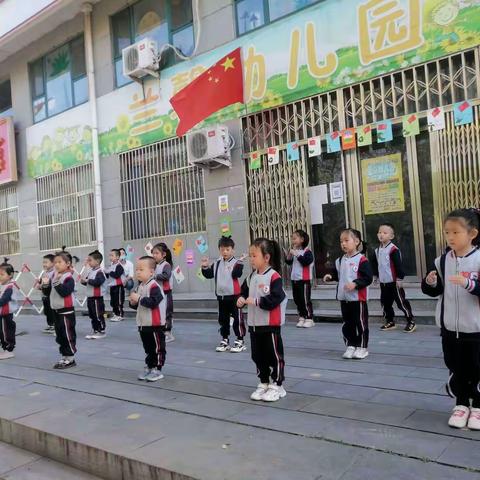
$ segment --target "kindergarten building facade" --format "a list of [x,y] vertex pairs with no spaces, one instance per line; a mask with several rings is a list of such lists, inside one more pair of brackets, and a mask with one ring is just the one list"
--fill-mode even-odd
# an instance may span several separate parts
[[[200,0],[92,0],[87,3],[70,0],[39,0],[18,13],[14,0],[0,1],[0,255],[9,257],[18,270],[25,264],[34,271],[40,271],[42,255],[65,246],[82,259],[90,250],[125,247],[133,258],[143,255],[159,239],[172,246],[177,273],[176,292],[208,292],[212,287],[199,273],[201,256],[216,258],[218,237],[232,234],[239,254],[245,252],[251,239],[261,236],[277,239],[286,248],[292,231],[301,227],[311,235],[318,279],[339,253],[338,232],[347,225],[360,229],[370,245],[374,245],[379,222],[394,223],[409,281],[421,279],[443,246],[442,218],[450,209],[480,204],[480,2],[420,0]],[[205,169],[188,164],[186,138],[174,136],[178,119],[168,99],[236,47],[242,47],[245,101],[219,111],[199,126],[226,125],[234,141],[231,153],[232,168]],[[145,37],[177,47],[189,60],[180,60],[170,48],[162,54],[160,75],[136,83],[122,74],[122,49]]]

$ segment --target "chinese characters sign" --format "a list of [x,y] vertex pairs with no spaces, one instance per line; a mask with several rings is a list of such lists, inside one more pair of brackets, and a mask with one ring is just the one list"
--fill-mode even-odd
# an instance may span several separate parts
[[405,209],[402,169],[402,163],[401,154],[394,154],[381,157],[362,160],[361,164],[364,207],[365,215],[404,211]]
[[[169,99],[228,53],[238,47],[242,48],[245,104],[237,103],[212,114],[204,124],[220,123],[254,112],[270,108],[367,80],[394,71],[477,46],[480,42],[480,1],[434,0],[324,0],[263,28],[254,31],[218,48],[161,71],[161,80],[147,79],[143,88],[134,82],[99,98],[100,152],[102,156],[112,155],[175,136],[178,119],[170,104]],[[45,132],[45,122],[27,128],[28,155],[35,167],[30,169],[35,177],[50,169],[36,167],[40,164],[47,163],[55,144],[41,144],[45,136],[56,137],[56,130]],[[72,156],[81,154],[69,144],[68,149],[55,154],[55,163],[50,160],[49,167],[52,171],[79,161]],[[68,112],[57,117],[63,122],[59,127],[67,130],[80,122],[64,121]],[[89,154],[87,141],[81,147],[85,160]],[[29,130],[40,130],[37,135],[28,135]],[[364,140],[368,143],[370,138],[367,133]],[[28,138],[36,139],[32,144]]]
[[0,118],[0,185],[18,180],[17,179],[16,154],[15,153],[14,134],[13,121],[11,117],[7,117],[5,118]]

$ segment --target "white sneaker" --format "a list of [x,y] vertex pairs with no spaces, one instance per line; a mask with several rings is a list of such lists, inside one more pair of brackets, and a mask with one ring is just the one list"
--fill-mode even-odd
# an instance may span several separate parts
[[168,343],[172,342],[176,339],[175,338],[172,333],[168,331],[169,332],[165,332],[165,342]]
[[123,317],[115,315],[113,315],[110,319],[111,322],[118,322],[123,321]]
[[156,381],[164,378],[164,376],[157,368],[153,368],[146,377],[145,380],[148,382],[154,382]]
[[91,333],[86,335],[85,338],[88,339],[93,339],[95,334],[98,333],[94,331]]
[[259,383],[257,386],[256,390],[252,393],[250,397],[252,400],[259,401],[263,399],[263,395],[268,391],[269,385],[266,383]]
[[296,325],[296,327],[303,328],[301,327],[305,327],[304,326],[305,319],[303,317],[299,317],[299,319]]
[[283,386],[279,386],[275,384],[270,384],[267,391],[262,395],[262,400],[268,402],[272,402],[277,401],[281,398],[285,397],[286,396],[286,392]]
[[471,408],[470,411],[470,415],[468,421],[468,428],[472,430],[480,430],[480,408]]
[[101,339],[106,337],[106,332],[95,332],[93,333],[95,334],[91,335],[91,339]]
[[229,341],[225,339],[220,342],[220,344],[216,347],[216,351],[219,352],[224,352],[229,351],[231,347],[230,346],[228,342]]
[[305,328],[310,328],[315,326],[313,319],[305,319],[303,326]]
[[454,407],[452,414],[448,420],[448,424],[450,427],[457,428],[461,429],[466,427],[469,418],[470,410],[467,406],[458,405]]
[[352,346],[348,346],[346,350],[342,356],[345,359],[352,359],[355,352],[356,348]]
[[365,348],[364,348],[358,347],[360,348],[356,348],[354,353],[353,354],[352,358],[355,359],[362,359],[366,358],[369,354],[368,350]]
[[11,358],[15,357],[15,354],[12,352],[5,350],[2,352],[0,352],[0,360],[8,359]]
[[150,373],[151,371],[151,369],[146,366],[144,368],[144,372],[138,375],[138,380],[144,381]]
[[242,340],[235,340],[233,347],[231,347],[230,351],[234,353],[238,353],[246,350],[247,347],[246,346],[244,341]]

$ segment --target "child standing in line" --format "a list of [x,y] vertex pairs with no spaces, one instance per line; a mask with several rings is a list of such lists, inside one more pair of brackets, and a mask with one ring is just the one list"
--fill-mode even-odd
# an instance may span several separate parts
[[152,257],[144,256],[137,261],[136,268],[136,276],[139,283],[137,291],[130,294],[130,307],[137,310],[136,320],[140,336],[146,355],[144,372],[138,376],[139,380],[150,382],[156,381],[164,377],[161,371],[165,361],[166,353],[164,328],[166,320],[166,307],[164,297],[160,286],[155,279],[155,274],[156,262]]
[[109,256],[111,264],[105,272],[106,276],[109,278],[110,296],[110,303],[113,311],[113,315],[109,320],[113,322],[118,322],[123,320],[124,311],[123,310],[123,305],[120,299],[124,298],[125,272],[123,267],[120,262],[120,251],[117,249],[112,249]]
[[16,324],[13,318],[14,313],[18,310],[17,295],[17,288],[13,280],[14,273],[14,267],[8,263],[9,259],[5,257],[4,263],[0,265],[0,320],[1,322],[0,337],[1,346],[3,350],[0,354],[0,360],[12,358],[15,356],[13,352],[16,342],[15,338]]
[[291,235],[292,247],[289,252],[285,252],[285,260],[288,265],[292,265],[291,272],[291,278],[293,298],[298,310],[299,320],[296,326],[298,327],[309,328],[315,326],[313,319],[313,308],[311,300],[311,283],[313,276],[313,269],[314,259],[312,251],[308,248],[309,240],[309,235],[304,230],[297,230]]
[[[54,254],[48,254],[43,257],[42,265],[43,269],[34,287],[42,291],[42,296],[43,312],[46,318],[47,326],[43,331],[43,333],[50,334],[55,334],[55,326],[54,328],[55,318],[54,313],[51,308],[50,303],[51,282],[55,274],[54,263]],[[43,282],[44,276],[49,282]]]
[[106,276],[101,267],[103,256],[97,249],[89,254],[86,263],[86,267],[81,277],[81,284],[86,285],[87,305],[89,316],[91,320],[92,330],[91,334],[86,335],[85,339],[100,339],[106,337],[106,332],[104,296],[104,284],[106,280]]
[[[72,272],[72,264],[73,260],[71,254],[66,251],[64,246],[62,250],[56,253],[54,258],[55,274],[52,280],[52,288],[50,296],[51,307],[55,316],[55,325],[56,341],[59,345],[59,350],[62,357],[54,366],[55,369],[66,369],[76,365],[74,357],[77,350],[76,345],[76,323],[74,305],[74,296],[75,282]],[[48,278],[44,278],[42,282],[48,283]]]
[[394,225],[388,223],[384,223],[379,226],[377,235],[380,245],[375,250],[375,254],[371,259],[373,274],[377,277],[380,284],[381,294],[381,301],[385,323],[381,328],[382,331],[392,330],[396,328],[394,318],[393,301],[401,309],[405,316],[407,321],[404,331],[408,333],[414,332],[416,328],[410,303],[406,298],[403,286],[404,273],[402,257],[399,248],[392,241],[395,235]]
[[165,335],[165,342],[170,343],[176,339],[172,333],[173,323],[173,302],[172,285],[171,281],[173,264],[171,251],[168,248],[166,244],[162,242],[155,245],[152,250],[152,255],[156,262],[155,277],[156,281],[162,286],[164,296],[166,297],[166,312]]
[[[129,295],[134,286],[134,267],[131,261],[127,259],[127,255],[126,251],[123,247],[119,249],[120,251],[120,263],[124,269],[125,275],[125,292]],[[124,304],[125,298],[123,298],[122,305]]]
[[449,249],[435,260],[435,270],[431,271],[422,282],[422,292],[433,297],[439,296],[436,312],[436,323],[441,328],[442,346],[445,364],[451,373],[446,386],[448,394],[456,399],[456,404],[448,421],[448,426],[456,428],[467,428],[480,431],[480,284],[480,209],[460,209],[449,213],[444,222],[444,233]]
[[285,316],[287,299],[279,272],[281,267],[281,252],[278,242],[264,238],[257,238],[249,248],[250,259],[253,270],[251,274],[243,283],[240,296],[237,302],[238,308],[248,305],[248,322],[251,341],[251,351],[252,359],[256,365],[260,383],[251,395],[251,400],[273,402],[285,397],[286,392],[282,384],[284,380],[284,368],[285,364],[281,331],[281,327],[285,322]]
[[365,247],[358,230],[349,228],[342,231],[340,237],[340,244],[344,255],[336,261],[336,273],[324,275],[324,282],[334,280],[338,281],[337,290],[337,298],[340,302],[343,321],[342,333],[347,349],[343,355],[344,359],[364,359],[369,355],[368,348],[369,333],[368,320],[368,287],[372,282],[373,276],[370,264],[366,256],[361,253]]
[[[244,339],[246,330],[242,313],[237,306],[237,301],[241,292],[240,278],[243,272],[243,258],[237,259],[234,255],[234,251],[235,243],[231,237],[221,237],[218,242],[218,246],[220,254],[220,258],[210,265],[207,257],[203,257],[201,262],[202,274],[205,278],[210,279],[214,278],[215,288],[215,292],[218,302],[218,321],[220,325],[220,332],[222,339],[220,343],[216,348],[216,352],[223,352],[230,351],[236,353],[246,350]],[[233,317],[233,329],[237,338],[232,348],[229,343],[230,329],[230,317]]]

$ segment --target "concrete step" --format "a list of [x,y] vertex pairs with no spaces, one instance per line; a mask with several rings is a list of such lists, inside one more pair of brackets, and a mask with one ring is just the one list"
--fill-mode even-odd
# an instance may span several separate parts
[[0,442],[0,480],[100,480],[100,478],[75,469],[67,465],[53,461],[30,452],[8,444]]

